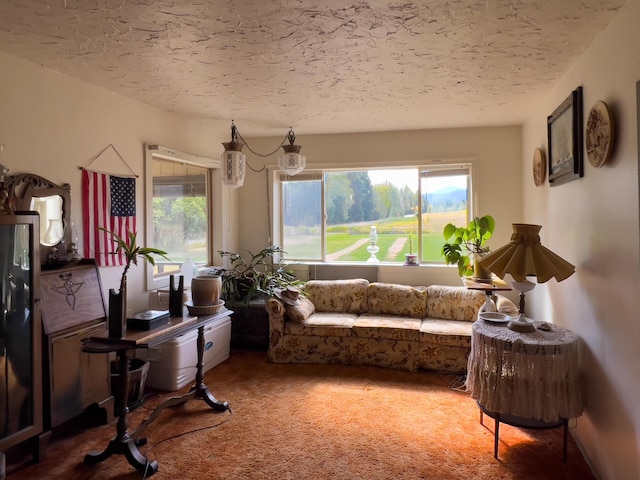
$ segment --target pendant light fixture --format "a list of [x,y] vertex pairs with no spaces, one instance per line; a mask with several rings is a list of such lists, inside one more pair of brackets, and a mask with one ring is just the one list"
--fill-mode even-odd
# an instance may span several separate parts
[[223,156],[222,169],[223,167],[223,183],[232,188],[237,188],[243,186],[246,172],[246,155],[242,154],[243,143],[238,141],[238,131],[232,120],[231,129],[231,141],[222,143],[225,149]]
[[[255,155],[261,157],[268,157],[274,155],[281,146],[284,152],[278,159],[278,165],[281,170],[288,175],[292,176],[303,171],[306,166],[306,157],[300,154],[301,145],[295,145],[295,134],[291,126],[289,131],[280,144],[273,152],[266,154],[262,154],[252,150],[243,138],[232,120],[231,127],[231,142],[223,142],[224,149],[222,162],[223,174],[223,183],[231,188],[237,188],[243,186],[247,167],[254,171],[261,171],[264,169],[256,170],[251,167],[246,159],[246,155],[242,153],[242,148],[246,145],[249,150]],[[286,143],[288,139],[289,144]]]
[[284,152],[279,158],[278,161],[279,168],[288,175],[293,176],[303,171],[306,165],[306,158],[299,153],[302,146],[295,145],[295,135],[291,127],[290,130],[286,138],[290,141],[289,145],[282,145]]

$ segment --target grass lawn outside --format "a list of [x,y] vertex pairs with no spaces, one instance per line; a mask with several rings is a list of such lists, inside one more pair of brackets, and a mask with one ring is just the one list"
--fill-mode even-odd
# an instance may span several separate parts
[[[369,231],[371,224],[334,225],[326,228],[326,255],[334,262],[366,262],[370,255],[367,249],[369,245]],[[377,228],[378,236],[377,244],[380,249],[376,256],[380,262],[405,262],[405,254],[409,252],[408,233],[417,229],[417,222],[415,216],[407,217],[390,218],[373,222]],[[466,211],[427,213],[422,215],[423,233],[419,239],[414,236],[413,245],[413,253],[418,253],[419,241],[422,246],[422,263],[445,263],[441,251],[444,241],[442,231],[448,223],[461,224],[465,223]],[[304,234],[296,235],[294,228],[286,234],[286,239],[283,249],[287,252],[286,259],[293,260],[302,260],[321,261],[321,233],[311,234],[306,228]]]
[[[365,262],[371,256],[367,249],[369,245],[369,238],[367,234],[353,235],[343,233],[327,234],[327,255],[331,255],[342,250],[347,250],[361,240],[365,240],[364,244],[352,251],[347,252],[332,261],[342,262]],[[393,234],[379,234],[377,244],[380,249],[376,256],[382,262],[405,262],[405,253],[409,253],[409,245],[407,235]],[[308,236],[298,239],[295,243],[285,247],[287,254],[286,259],[314,259],[319,260],[320,244],[320,237]],[[431,263],[438,263],[444,261],[441,251],[444,240],[441,234],[429,233],[422,236],[423,254],[422,262]],[[397,252],[392,247],[398,243],[402,243],[402,248]],[[414,253],[417,253],[417,243],[414,239]]]

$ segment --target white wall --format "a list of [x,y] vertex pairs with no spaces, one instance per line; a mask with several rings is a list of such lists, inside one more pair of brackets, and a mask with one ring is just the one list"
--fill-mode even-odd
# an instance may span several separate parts
[[[589,460],[603,479],[640,479],[640,377],[638,373],[640,362],[640,325],[638,321],[638,296],[640,289],[638,166],[636,101],[636,81],[640,79],[640,56],[636,53],[640,40],[640,2],[633,0],[626,5],[562,79],[553,86],[546,97],[540,99],[523,128],[522,170],[523,174],[525,221],[542,225],[541,238],[543,244],[576,265],[576,274],[558,285],[553,279],[545,285],[537,287],[528,303],[534,318],[552,321],[570,328],[580,335],[585,411],[573,433]],[[584,178],[556,187],[534,185],[531,170],[532,153],[537,146],[546,149],[546,117],[579,85],[583,86],[585,118],[594,102],[602,99],[613,109],[617,123],[617,141],[612,161],[599,169],[592,167],[585,156]]]
[[[490,128],[474,128],[330,135],[299,135],[296,139],[307,159],[307,170],[322,167],[337,167],[405,165],[418,165],[428,161],[439,159],[445,161],[463,159],[472,163],[477,200],[476,213],[480,215],[491,214],[496,220],[496,230],[488,245],[498,247],[508,242],[512,231],[511,224],[522,221],[521,181],[522,175],[519,159],[521,155],[521,127],[495,127]],[[240,248],[255,252],[270,244],[269,226],[268,221],[271,203],[267,201],[267,171],[257,173],[249,170],[244,187],[239,190],[239,206],[240,210],[239,229]],[[434,283],[461,284],[456,268],[380,266],[378,278],[382,281],[397,281],[402,277],[403,283],[424,285]],[[247,138],[247,142],[256,152],[270,152],[283,140],[279,138]],[[258,170],[264,165],[266,160],[247,153],[248,161],[253,169]],[[272,166],[278,157],[268,157],[265,165]]]
[[[10,169],[9,174],[36,173],[56,183],[67,183],[71,184],[72,214],[80,233],[82,216],[81,197],[81,173],[79,169],[108,144],[113,144],[139,177],[136,183],[136,202],[139,238],[144,246],[144,152],[143,143],[154,143],[218,159],[223,149],[220,143],[226,140],[228,125],[183,118],[128,99],[106,90],[0,52],[0,142],[5,144],[4,154],[0,162]],[[135,312],[147,308],[147,296],[144,292],[145,280],[142,265],[131,269],[128,278],[128,307]],[[96,170],[116,174],[129,174],[128,169],[112,152],[90,166]],[[103,289],[118,288],[121,267],[101,268]],[[226,222],[234,213],[233,206],[224,206]],[[222,202],[229,194],[221,190],[217,201]]]

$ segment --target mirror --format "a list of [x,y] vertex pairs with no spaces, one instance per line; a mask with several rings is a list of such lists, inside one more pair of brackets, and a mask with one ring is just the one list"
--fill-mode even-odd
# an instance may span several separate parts
[[64,232],[63,221],[62,217],[63,211],[63,198],[59,195],[52,195],[44,197],[35,197],[31,199],[29,210],[38,211],[40,218],[40,244],[49,247],[57,245],[63,240]]
[[61,255],[66,254],[67,247],[70,240],[65,238],[65,227],[70,226],[70,184],[57,185],[49,180],[34,174],[20,174],[8,177],[7,182],[10,196],[14,199],[16,211],[37,211],[40,216],[40,240],[41,264],[46,262],[53,247],[63,251],[57,252]]

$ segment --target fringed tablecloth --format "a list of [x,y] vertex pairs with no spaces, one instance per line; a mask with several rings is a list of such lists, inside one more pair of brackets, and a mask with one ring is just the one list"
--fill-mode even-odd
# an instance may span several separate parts
[[466,388],[479,403],[489,411],[548,422],[579,417],[583,409],[579,379],[577,335],[565,328],[550,323],[550,331],[536,330],[530,333],[520,333],[508,329],[505,324],[496,324],[479,320],[474,323],[466,384]]

